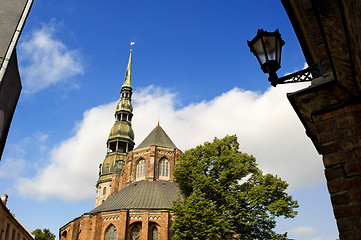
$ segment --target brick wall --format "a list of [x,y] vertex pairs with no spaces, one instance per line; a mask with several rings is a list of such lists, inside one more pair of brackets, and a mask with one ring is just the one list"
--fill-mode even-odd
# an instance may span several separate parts
[[337,224],[340,234],[340,239],[344,240],[353,239],[361,239],[361,103],[354,103],[327,112],[318,114],[312,117],[318,132],[317,137],[321,147],[321,151],[323,155],[323,161],[325,168],[325,173],[327,180],[327,184],[330,195]]
[[181,151],[177,149],[171,149],[153,146],[151,146],[146,148],[129,152],[127,163],[125,165],[123,174],[120,178],[119,183],[115,183],[113,178],[112,186],[113,185],[119,186],[116,188],[118,191],[126,186],[130,183],[136,181],[136,170],[138,162],[143,159],[146,161],[146,174],[145,179],[150,180],[158,179],[158,171],[159,161],[164,158],[168,160],[169,164],[169,180],[172,181],[174,180],[173,173],[173,168],[175,164],[178,160],[181,153]]
[[0,240],[11,239],[18,239],[33,240],[33,238],[30,234],[13,215],[2,201],[0,199]]
[[171,239],[170,227],[172,222],[172,216],[169,210],[131,210],[129,211],[122,211],[103,213],[99,213],[95,215],[90,215],[86,214],[79,218],[75,219],[65,226],[60,229],[60,240],[70,239],[73,240],[105,240],[105,233],[108,227],[112,225],[116,228],[117,234],[117,239],[122,240],[129,239],[130,232],[135,225],[140,229],[140,240],[145,240],[149,239],[151,235],[151,231],[155,227],[157,227],[159,235],[159,239],[166,240]]

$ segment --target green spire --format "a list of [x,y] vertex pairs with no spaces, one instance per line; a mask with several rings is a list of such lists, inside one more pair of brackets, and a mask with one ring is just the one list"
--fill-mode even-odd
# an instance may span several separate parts
[[126,73],[124,82],[123,87],[131,87],[131,61],[132,49],[130,49],[130,53],[129,60]]

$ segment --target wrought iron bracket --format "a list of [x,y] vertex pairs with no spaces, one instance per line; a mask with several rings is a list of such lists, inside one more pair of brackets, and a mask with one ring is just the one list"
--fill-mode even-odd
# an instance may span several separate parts
[[280,78],[276,77],[276,80],[273,75],[271,78],[271,73],[269,80],[274,87],[278,84],[294,83],[311,81],[315,78],[323,76],[323,70],[320,61],[318,61],[318,62],[307,68],[297,72],[284,76]]

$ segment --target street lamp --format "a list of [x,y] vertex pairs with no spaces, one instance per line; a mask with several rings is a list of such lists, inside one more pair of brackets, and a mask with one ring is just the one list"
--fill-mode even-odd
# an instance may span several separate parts
[[276,72],[280,67],[282,47],[285,43],[282,39],[278,29],[273,32],[269,32],[259,29],[256,36],[250,41],[247,41],[251,52],[255,55],[264,73],[268,73],[269,77],[268,79],[273,87],[279,84],[310,81],[314,78],[321,76],[323,73],[320,61],[310,67],[306,69],[288,75],[280,78],[278,78]]

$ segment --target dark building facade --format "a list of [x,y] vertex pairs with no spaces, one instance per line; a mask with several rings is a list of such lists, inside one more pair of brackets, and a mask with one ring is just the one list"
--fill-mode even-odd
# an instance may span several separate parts
[[96,185],[97,191],[95,208],[70,222],[58,230],[61,240],[69,239],[100,240],[122,240],[127,239],[156,240],[160,239],[164,240],[171,239],[171,233],[170,229],[173,219],[171,211],[173,203],[179,196],[177,185],[173,182],[174,178],[172,172],[173,167],[178,160],[181,152],[176,146],[158,123],[152,132],[135,149],[134,136],[131,124],[133,108],[131,102],[132,91],[131,80],[131,51],[124,83],[121,89],[120,99],[117,105],[115,115],[115,122],[110,132],[107,142],[107,153],[103,162],[99,167],[99,178]]
[[32,236],[25,228],[16,218],[14,214],[10,212],[10,210],[6,207],[8,196],[5,194],[1,194],[0,207],[0,240],[8,240],[12,239],[23,240],[35,240]]
[[324,75],[313,80],[311,86],[297,92],[288,94],[288,98],[303,124],[306,130],[306,134],[310,137],[319,153],[322,154],[328,188],[341,240],[361,239],[361,2],[356,0],[282,0],[283,5],[290,19],[301,46],[307,62],[309,66],[319,61],[323,64]]
[[16,46],[33,2],[33,0],[2,0],[0,6],[0,30],[1,34],[0,41],[0,161],[4,149],[10,126],[13,116],[20,94],[22,87],[18,68],[16,50]]

